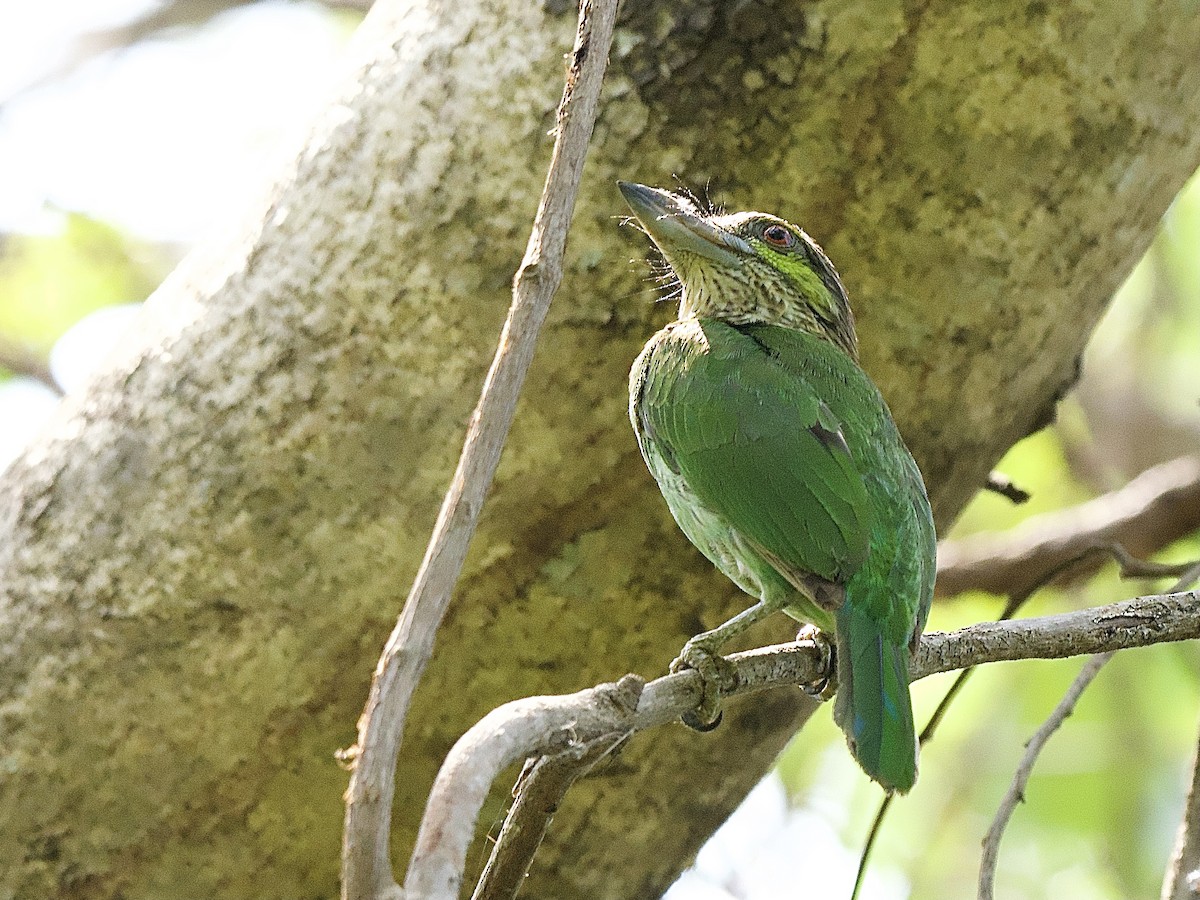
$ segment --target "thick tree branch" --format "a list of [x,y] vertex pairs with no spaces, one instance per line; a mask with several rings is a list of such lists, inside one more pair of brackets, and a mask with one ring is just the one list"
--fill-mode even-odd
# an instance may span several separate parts
[[[615,684],[605,684],[570,695],[521,699],[493,710],[462,737],[447,756],[430,795],[407,881],[457,886],[478,813],[495,779],[508,765],[533,756],[558,753],[607,736],[620,736],[674,721],[701,701],[700,677],[690,669],[643,684],[636,676],[628,675]],[[984,623],[949,633],[926,633],[910,665],[912,679],[989,662],[1092,654],[1200,637],[1200,596],[1195,591],[1143,597],[1106,606],[1022,620]],[[726,699],[774,687],[809,684],[822,674],[823,652],[809,640],[729,655],[729,676],[722,690]]]
[[[557,134],[547,177],[525,254],[514,281],[512,303],[478,404],[469,424],[462,453],[423,560],[403,610],[380,659],[360,724],[355,767],[347,793],[343,845],[343,897],[349,900],[372,900],[400,895],[390,870],[389,842],[397,758],[410,702],[432,651],[434,637],[448,607],[515,412],[517,398],[535,351],[536,339],[562,275],[562,259],[582,171],[595,120],[616,14],[617,0],[582,0],[574,49],[557,118]],[[426,867],[412,866],[404,889],[409,897],[457,897],[457,885],[438,876],[425,878]]]
[[[980,534],[956,541],[945,541],[939,546],[937,592],[947,597],[968,590],[983,590],[999,594],[1020,595],[1046,572],[1095,547],[1118,543],[1135,557],[1146,557],[1200,527],[1200,457],[1182,457],[1148,470],[1121,489],[1069,509],[1034,517],[1012,530],[997,534]],[[1078,568],[1070,568],[1073,574],[1091,571],[1100,561],[1081,560]]]

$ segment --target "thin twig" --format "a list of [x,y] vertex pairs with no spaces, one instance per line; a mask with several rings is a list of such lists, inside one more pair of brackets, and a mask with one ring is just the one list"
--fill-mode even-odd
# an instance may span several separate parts
[[[537,336],[561,277],[566,237],[595,118],[614,25],[617,0],[582,0],[576,41],[557,118],[557,133],[549,169],[525,255],[514,281],[512,303],[478,404],[470,421],[460,459],[424,558],[402,612],[379,661],[359,729],[354,771],[348,791],[343,838],[343,899],[348,900],[378,900],[400,896],[390,869],[389,838],[396,763],[409,703],[432,650],[434,636],[448,606],[513,416],[518,395],[534,351]],[[457,897],[448,885],[418,880],[405,886],[408,897]]]
[[[896,794],[886,792],[873,819],[861,852],[852,890],[849,900],[857,900],[862,886],[869,861],[884,820]],[[955,682],[955,688],[961,681],[964,671]]]
[[506,817],[487,864],[471,900],[514,900],[552,819],[568,789],[598,762],[610,754],[628,735],[608,734],[588,742],[571,742],[567,748],[555,754],[544,755],[527,765],[517,783],[514,802]]
[[[980,534],[939,545],[937,587],[939,596],[950,596],[969,590],[982,590],[1002,595],[1023,594],[1042,574],[1090,547],[1119,543],[1135,556],[1145,558],[1200,527],[1200,457],[1182,457],[1146,471],[1119,490],[1071,508],[1030,518],[1009,532]],[[1071,574],[1085,574],[1092,569],[1083,563]]]
[[[885,819],[893,801],[897,795],[886,793],[881,801],[870,827],[861,853],[850,900],[857,900],[873,850]],[[931,740],[954,700],[962,690],[973,672],[977,669],[977,665],[971,665],[959,672],[951,686],[944,695],[918,738],[919,746],[923,749]],[[1007,611],[997,621],[1002,621],[1010,617],[1012,613]]]
[[1086,663],[1054,710],[1029,741],[1011,784],[984,839],[978,891],[979,900],[994,900],[994,883],[1000,839],[1018,803],[1024,801],[1024,791],[1041,750],[1052,735],[1072,713],[1080,696],[1106,663],[1115,655],[1115,650],[1092,656]]
[[[673,722],[701,701],[701,679],[694,670],[685,670],[644,684],[635,676],[566,696],[529,698],[508,703],[490,712],[455,744],[436,777],[420,827],[409,875],[422,866],[422,882],[457,889],[478,813],[495,779],[509,765],[535,755],[561,751],[564,732],[577,742],[587,742],[606,735],[623,735]],[[1057,658],[1200,637],[1200,596],[1195,591],[1169,595],[1153,595],[1095,608],[1015,621],[982,623],[951,633],[926,633],[909,667],[912,680],[977,664],[1035,658]],[[809,684],[824,672],[824,651],[811,641],[800,641],[727,656],[731,697],[777,687]]]
[[988,474],[984,487],[989,491],[1004,497],[1015,505],[1025,504],[1031,497],[1030,493],[1013,483],[1011,479],[1002,473],[994,471]]
[[[1051,736],[1070,715],[1083,692],[1119,648],[1112,648],[1096,654],[1084,666],[1051,714],[1029,741],[1011,784],[984,839],[979,881],[978,900],[992,900],[1000,840],[1018,802],[1023,802],[1025,788],[1042,749]],[[1200,577],[1200,563],[1194,561],[1183,567],[1182,575],[1172,587],[1172,596],[1187,596],[1176,592],[1191,585]]]

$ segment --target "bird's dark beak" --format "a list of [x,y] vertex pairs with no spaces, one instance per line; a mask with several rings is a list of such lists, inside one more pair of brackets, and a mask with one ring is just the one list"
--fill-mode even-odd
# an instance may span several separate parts
[[681,252],[692,253],[726,265],[737,265],[739,255],[752,255],[753,250],[745,240],[713,224],[685,197],[664,190],[630,182],[618,181],[618,186],[637,219],[670,262]]

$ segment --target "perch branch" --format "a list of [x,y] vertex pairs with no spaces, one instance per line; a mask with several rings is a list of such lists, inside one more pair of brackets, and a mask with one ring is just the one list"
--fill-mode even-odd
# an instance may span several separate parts
[[1090,657],[1052,713],[1030,739],[1010,786],[984,839],[978,891],[979,900],[994,900],[994,882],[1000,839],[1018,803],[1024,801],[1024,790],[1041,751],[1051,736],[1072,713],[1079,698],[1101,669],[1114,656],[1115,650]]
[[[939,546],[937,588],[939,595],[949,596],[969,590],[983,590],[999,594],[1020,595],[1045,572],[1095,546],[1120,544],[1136,557],[1146,557],[1200,527],[1200,458],[1182,457],[1150,469],[1119,490],[1066,510],[1033,517],[1013,530],[999,534],[981,534],[955,541],[945,541]],[[1084,572],[1100,563],[1094,558],[1072,572]]]
[[[675,721],[684,712],[695,708],[701,698],[700,676],[690,669],[645,683],[635,676],[567,696],[526,698],[496,708],[473,727],[452,748],[435,781],[420,828],[408,878],[457,889],[479,811],[496,777],[509,765],[529,757],[562,751],[566,740],[583,743],[608,735],[624,735]],[[984,663],[1034,658],[1059,658],[1200,637],[1200,594],[1186,592],[1144,597],[1100,607],[1023,620],[982,623],[951,633],[926,633],[909,667],[912,679]],[[727,697],[788,685],[809,684],[822,674],[823,651],[808,640],[730,655]]]
[[481,396],[468,427],[463,449],[424,558],[402,612],[379,660],[359,729],[353,773],[347,795],[343,842],[343,899],[378,900],[403,896],[427,898],[458,896],[445,882],[425,881],[411,871],[403,895],[393,880],[389,859],[389,838],[396,763],[409,703],[432,650],[434,635],[446,611],[511,423],[521,385],[533,356],[536,338],[562,274],[562,258],[582,170],[595,119],[615,18],[617,0],[582,0],[575,44],[557,117],[557,132],[547,177],[523,261],[515,277],[512,302]]

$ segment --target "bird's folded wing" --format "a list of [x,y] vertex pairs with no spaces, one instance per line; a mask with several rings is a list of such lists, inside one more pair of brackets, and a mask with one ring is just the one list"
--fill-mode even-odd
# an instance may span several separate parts
[[705,346],[671,347],[669,337],[653,353],[670,355],[671,378],[656,379],[642,397],[638,412],[642,431],[678,469],[697,498],[764,551],[764,555],[795,585],[811,573],[829,581],[844,582],[865,560],[870,533],[870,508],[864,484],[844,439],[839,422],[806,379],[765,352],[761,345],[727,325],[707,329]]

